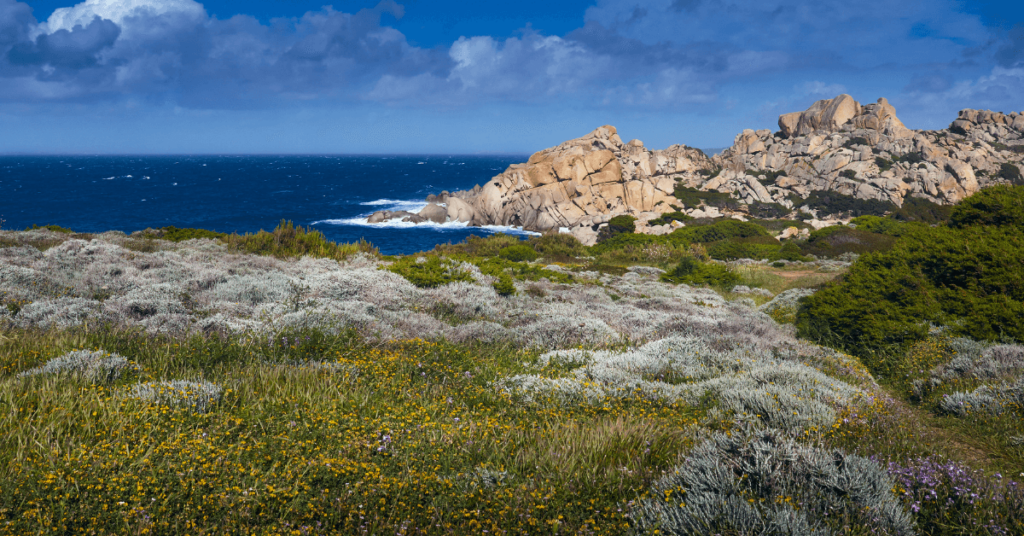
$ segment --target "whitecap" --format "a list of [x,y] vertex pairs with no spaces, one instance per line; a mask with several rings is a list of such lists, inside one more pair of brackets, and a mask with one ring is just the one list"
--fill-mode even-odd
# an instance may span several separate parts
[[360,205],[367,206],[382,207],[382,210],[416,212],[416,214],[428,204],[422,200],[403,200],[379,199],[372,201],[359,203]]
[[101,179],[102,180],[113,180],[117,177],[112,177],[114,176],[110,177],[109,177]]
[[323,224],[345,226],[355,226],[390,229],[428,229],[442,232],[456,230],[463,230],[469,228],[479,229],[495,233],[500,233],[540,237],[541,233],[526,231],[519,227],[490,225],[470,227],[467,222],[455,222],[437,223],[429,222],[417,223],[397,221],[393,221],[378,223],[368,223],[366,216],[361,217],[336,219],[326,219],[313,222],[312,225]]

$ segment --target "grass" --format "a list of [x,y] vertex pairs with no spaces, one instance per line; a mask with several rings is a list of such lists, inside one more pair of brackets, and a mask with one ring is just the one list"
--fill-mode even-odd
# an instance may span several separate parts
[[[489,386],[498,375],[522,371],[530,355],[502,346],[463,347],[416,341],[369,347],[350,336],[330,337],[317,332],[288,334],[266,340],[201,338],[178,341],[130,331],[22,333],[0,348],[4,372],[0,384],[1,425],[6,432],[0,440],[0,487],[8,491],[0,500],[0,533],[208,533],[212,534],[289,533],[293,530],[330,533],[515,533],[627,532],[623,504],[645,495],[648,485],[689,448],[699,409],[658,406],[643,400],[610,401],[602,407],[514,406]],[[72,349],[100,346],[131,356],[141,368],[140,376],[109,385],[93,385],[60,378],[17,379],[12,372]],[[208,413],[148,404],[122,396],[128,383],[159,378],[201,378],[224,388],[224,398]],[[338,364],[333,370],[308,365],[310,358]]]
[[[636,534],[635,507],[651,500],[654,483],[672,473],[711,432],[741,432],[740,418],[708,398],[692,404],[662,402],[631,391],[590,404],[566,404],[553,397],[523,401],[495,388],[499,380],[541,372],[549,379],[568,378],[578,371],[562,363],[541,367],[538,352],[506,343],[405,340],[373,343],[346,329],[170,336],[110,325],[39,331],[0,326],[0,533],[1,534],[544,534]],[[963,503],[952,480],[936,486],[947,507],[913,493],[898,496],[925,534],[999,534],[991,525],[1024,532],[1020,494],[1012,496],[993,474],[1024,474],[1024,457],[1012,438],[1020,434],[1020,413],[959,417],[942,414],[935,406],[943,394],[976,388],[978,381],[951,382],[923,398],[913,397],[912,382],[951,358],[937,338],[904,356],[902,372],[873,378],[861,362],[840,354],[826,354],[813,368],[864,390],[852,403],[834,408],[838,416],[830,425],[793,433],[802,445],[857,454],[904,468],[926,467],[929,459],[964,467],[990,494],[1005,493],[1006,499]],[[724,226],[734,237],[718,238],[722,229],[696,225],[688,233],[707,242],[619,239],[619,247],[585,248],[569,236],[551,235],[524,240],[500,234],[441,246],[428,253],[391,259],[389,269],[430,286],[470,280],[477,269],[512,296],[516,280],[526,291],[502,300],[557,299],[556,287],[586,284],[577,275],[543,268],[554,261],[572,270],[621,274],[634,264],[673,269],[684,257],[706,261],[714,240],[765,241],[765,234],[744,226]],[[370,244],[333,244],[318,232],[283,222],[273,232],[207,237],[182,229],[178,235],[219,240],[232,252],[290,258],[308,255],[342,260],[356,253],[380,255]],[[715,289],[729,300],[733,283],[766,289],[775,294],[797,288],[816,288],[844,274],[811,264],[735,264],[718,265],[734,282]],[[114,352],[131,360],[120,378],[94,383],[80,375],[18,375],[74,350]],[[207,382],[221,388],[221,397],[208,408],[154,404],[129,395],[138,383],[174,381]],[[591,287],[580,290],[606,292],[611,300],[646,300],[653,309],[669,302],[647,297],[652,279],[636,280],[636,295]],[[757,344],[773,344],[754,330],[765,329],[753,324],[734,328]],[[751,351],[725,336],[710,342],[719,351]],[[183,247],[149,239],[126,239],[138,247]],[[691,380],[667,368],[656,376],[681,384]],[[903,480],[893,493],[907,493],[919,481]],[[439,310],[430,313],[456,325],[454,312]],[[862,526],[848,525],[845,533],[867,533]],[[638,342],[622,341],[615,348],[628,349]],[[764,304],[768,296],[744,295]],[[782,358],[789,349],[775,345]]]

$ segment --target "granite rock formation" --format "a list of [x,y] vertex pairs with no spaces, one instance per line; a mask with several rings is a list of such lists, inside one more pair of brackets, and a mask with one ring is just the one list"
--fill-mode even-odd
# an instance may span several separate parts
[[955,203],[983,187],[1007,180],[999,175],[1007,162],[1024,169],[1024,115],[964,109],[948,129],[937,131],[909,130],[897,117],[894,107],[883,98],[862,106],[849,95],[818,101],[805,111],[779,116],[779,131],[745,130],[736,136],[733,146],[710,159],[700,150],[682,145],[651,151],[637,139],[624,144],[613,126],[603,126],[587,135],[535,153],[525,164],[516,164],[475,189],[428,197],[428,206],[418,214],[377,212],[369,218],[370,223],[396,219],[407,221],[464,222],[474,226],[492,225],[515,226],[532,231],[569,231],[585,244],[595,243],[598,229],[614,216],[628,213],[638,218],[637,231],[660,234],[672,231],[681,224],[649,226],[645,223],[665,213],[681,209],[695,216],[742,218],[745,213],[702,206],[684,206],[673,194],[678,186],[728,193],[746,204],[773,203],[789,209],[815,191],[832,191],[862,199],[878,199],[900,206],[909,195],[941,204]]

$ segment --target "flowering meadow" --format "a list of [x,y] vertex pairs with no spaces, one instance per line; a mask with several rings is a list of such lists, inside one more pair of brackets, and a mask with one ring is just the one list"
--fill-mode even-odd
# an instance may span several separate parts
[[[662,280],[675,252],[652,261],[588,257],[580,245],[536,241],[529,256],[502,235],[399,259],[384,257],[365,245],[321,245],[307,235],[304,250],[280,255],[281,237],[170,240],[152,236],[82,235],[39,229],[0,235],[0,534],[345,534],[892,534],[1024,534],[1022,387],[1024,348],[1012,342],[984,343],[937,334],[909,349],[886,375],[869,369],[852,356],[798,339],[791,323],[800,299],[849,265],[838,261],[726,265],[742,284],[726,288],[695,287]],[[787,281],[814,281],[808,288]]]

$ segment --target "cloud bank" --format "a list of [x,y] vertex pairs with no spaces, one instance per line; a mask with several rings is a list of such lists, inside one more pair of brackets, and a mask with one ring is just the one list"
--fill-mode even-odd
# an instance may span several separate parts
[[583,26],[564,35],[543,35],[527,27],[514,36],[467,35],[438,48],[417,47],[401,32],[381,21],[384,14],[399,19],[408,15],[406,7],[392,0],[350,14],[327,6],[297,18],[282,18],[263,23],[245,13],[219,20],[195,0],[90,0],[54,11],[47,20],[37,21],[26,2],[0,0],[0,104],[115,103],[199,110],[269,110],[295,106],[381,105],[425,109],[523,105],[533,107],[633,110],[656,115],[664,110],[703,113],[728,110],[745,101],[766,114],[800,109],[813,100],[847,90],[863,101],[885,96],[912,115],[949,117],[960,106],[1010,108],[1022,102],[1024,25],[1010,30],[988,27],[954,0],[910,0],[906,2],[826,0],[810,3],[797,0],[600,0],[586,11]]

